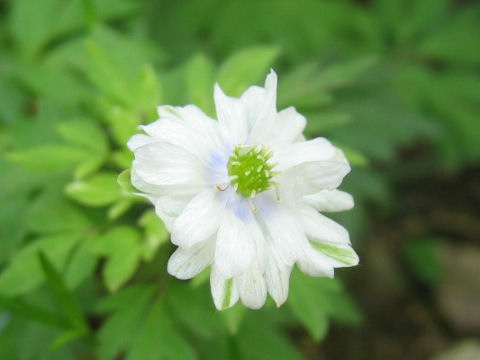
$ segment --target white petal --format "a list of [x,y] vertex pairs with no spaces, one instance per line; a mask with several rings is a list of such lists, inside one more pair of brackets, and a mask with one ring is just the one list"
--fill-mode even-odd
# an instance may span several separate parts
[[189,204],[183,210],[179,217],[175,220],[171,236],[171,240],[174,244],[185,248],[189,248],[213,235],[219,227],[222,216],[222,208],[215,198],[215,192],[209,189],[203,191],[193,198]]
[[264,277],[260,269],[256,266],[249,269],[243,274],[238,278],[238,286],[241,299],[244,305],[248,307],[253,309],[257,309],[261,308],[264,304],[266,300],[267,293],[266,282]]
[[298,214],[302,223],[303,228],[309,239],[317,241],[335,244],[350,244],[350,240],[348,232],[344,227],[332,220],[319,213],[310,206],[298,206]]
[[246,140],[248,129],[247,117],[245,108],[242,102],[238,99],[226,96],[218,84],[215,84],[214,91],[214,97],[218,121],[224,129],[225,131],[223,135],[229,139],[232,145],[237,144],[243,144]]
[[303,256],[298,262],[299,267],[301,271],[311,276],[320,277],[326,277],[333,278],[334,274],[334,265],[330,258],[327,257],[322,253],[318,251],[311,247],[306,249],[306,250]]
[[298,113],[294,107],[290,107],[279,112],[275,122],[275,126],[271,130],[270,137],[267,141],[267,144],[283,145],[287,145],[292,143],[296,141],[302,134],[306,125],[306,118],[302,115]]
[[190,186],[201,186],[205,184],[203,169],[194,157],[180,148],[165,142],[156,142],[142,146],[135,151],[135,160],[133,161],[132,168],[144,182],[154,185],[160,185],[167,186],[171,185]]
[[359,262],[359,257],[350,245],[344,244],[334,244],[328,243],[312,242],[312,245],[316,252],[322,254],[328,261],[332,266],[337,267],[348,267],[357,265]]
[[258,217],[261,222],[263,232],[265,237],[265,241],[269,246],[274,248],[279,259],[280,260],[287,265],[293,265],[297,259],[299,259],[302,253],[302,247],[308,242],[300,223],[298,222],[294,212],[284,207],[276,206],[270,213],[264,214],[259,209]]
[[238,301],[239,297],[238,288],[237,290],[236,282],[234,278],[226,278],[220,273],[218,271],[214,265],[212,268],[210,279],[211,291],[215,306],[219,310],[224,310],[234,305]]
[[155,207],[156,214],[161,218],[169,232],[173,232],[173,225],[178,216],[179,216],[185,207],[189,204],[192,199],[192,196],[162,196],[156,199],[154,203]]
[[335,155],[335,148],[329,141],[324,138],[317,138],[309,141],[295,143],[275,149],[272,160],[273,163],[278,163],[275,168],[276,171],[284,171],[289,168],[305,163],[326,161],[332,159]]
[[[131,172],[131,182],[133,186],[137,189],[150,196],[156,197],[160,196],[163,192],[163,190],[161,186],[150,184],[144,181],[137,173],[135,167],[132,167]],[[143,195],[138,193],[137,193],[137,195]]]
[[196,276],[208,266],[212,264],[214,256],[214,241],[210,240],[197,245],[189,249],[178,248],[169,259],[167,269],[170,274],[178,278],[183,280],[192,278]]
[[127,143],[127,147],[133,152],[138,148],[140,147],[148,144],[155,141],[154,139],[149,136],[142,134],[136,134],[131,137]]
[[352,195],[343,191],[337,190],[324,190],[318,193],[305,196],[304,199],[307,203],[311,205],[319,211],[331,212],[335,212],[348,210],[352,209],[354,205],[354,201]]
[[218,123],[206,115],[197,107],[193,105],[182,107],[162,106],[158,108],[160,119],[148,125],[141,126],[139,127],[157,141],[166,142],[177,146],[204,161],[211,151],[220,147],[221,143],[218,136]]
[[285,264],[281,261],[275,256],[274,252],[270,252],[270,253],[267,259],[267,265],[266,269],[265,276],[267,287],[269,293],[276,303],[277,307],[281,306],[288,298],[289,284],[289,280],[291,272],[293,267]]
[[[290,168],[273,178],[280,184],[279,190],[286,198],[294,196],[298,198],[303,196],[317,193],[323,190],[332,190],[337,188],[341,183],[343,179],[350,171],[350,167],[340,150],[336,149],[335,153],[333,157],[327,160],[321,161],[308,161]],[[277,166],[273,169],[277,170]]]
[[240,219],[231,211],[226,210],[217,235],[217,240],[215,252],[215,265],[224,277],[228,278],[242,274],[252,262],[255,256],[256,250],[256,243],[261,235],[260,231],[255,223],[247,224]]
[[252,144],[259,142],[266,143],[271,136],[277,114],[276,103],[277,81],[277,75],[272,69],[265,81],[265,88],[253,86],[246,90],[242,95],[241,100],[244,104],[250,129],[249,140]]

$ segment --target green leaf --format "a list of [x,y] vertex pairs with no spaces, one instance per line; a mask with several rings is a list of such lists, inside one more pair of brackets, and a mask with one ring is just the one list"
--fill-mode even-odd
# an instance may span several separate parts
[[143,323],[149,307],[154,288],[149,286],[139,286],[137,285],[101,300],[97,307],[99,310],[116,311],[104,323],[97,335],[99,346],[97,354],[100,360],[111,360],[120,352],[129,349],[134,341]]
[[291,286],[289,299],[288,303],[300,322],[306,327],[312,338],[316,341],[320,341],[327,333],[329,323],[328,318],[328,310],[325,305],[324,297],[329,296],[326,294],[320,294],[322,290],[315,281],[304,281],[303,278],[295,277],[291,279]]
[[362,74],[376,63],[376,59],[372,57],[367,57],[354,60],[341,64],[330,65],[322,69],[315,63],[310,63],[299,67],[281,79],[279,83],[278,100],[278,104],[279,108],[291,106],[312,107],[318,108],[332,102],[332,98],[329,92],[338,88],[349,86]]
[[221,312],[220,314],[229,332],[233,335],[237,334],[238,330],[241,325],[247,310],[243,304],[238,303],[232,307]]
[[354,166],[364,167],[369,165],[369,161],[367,157],[357,151],[345,146],[342,145],[338,146],[342,149],[349,162]]
[[162,92],[161,85],[153,67],[150,65],[146,65],[141,68],[137,81],[133,83],[138,85],[138,90],[135,94],[136,100],[136,108],[144,119],[143,120],[148,123],[157,119],[157,113],[156,109],[158,105],[162,103]]
[[139,220],[139,225],[144,228],[144,237],[145,235],[143,246],[143,256],[145,260],[150,261],[155,254],[158,248],[167,242],[169,238],[169,234],[165,227],[163,223],[153,210],[150,210],[143,213]]
[[315,136],[321,135],[324,131],[328,131],[329,128],[342,126],[351,122],[352,118],[351,114],[343,112],[331,112],[333,111],[305,114],[307,119],[306,133],[310,135]]
[[140,261],[141,252],[140,239],[140,235],[138,231],[131,227],[124,226],[120,226],[109,231],[100,237],[93,246],[93,251],[98,254],[107,256],[108,260],[104,267],[102,272],[105,283],[110,291],[115,291],[131,277],[137,268]]
[[57,171],[68,169],[80,163],[88,157],[88,152],[84,149],[77,147],[65,145],[51,144],[47,145],[35,147],[11,153],[7,155],[8,159],[30,170]]
[[99,256],[92,251],[92,247],[96,238],[93,234],[82,240],[82,241],[73,252],[65,273],[65,281],[70,289],[75,289],[86,279],[92,276],[99,259]]
[[440,260],[440,247],[441,243],[438,239],[432,238],[428,238],[424,239],[418,239],[410,241],[405,244],[403,249],[404,255],[411,269],[417,278],[423,282],[431,284],[436,282],[439,278],[442,272]]
[[48,233],[62,231],[82,231],[89,227],[91,223],[79,209],[59,192],[56,185],[48,188],[33,202],[27,213],[26,222],[27,228],[32,231],[40,233]]
[[83,180],[78,180],[67,185],[65,189],[66,194],[74,200],[84,205],[92,207],[101,207],[112,203],[119,198],[121,194],[121,190],[116,181],[116,174],[112,173],[102,172]]
[[126,198],[121,198],[111,206],[108,210],[107,215],[108,219],[113,220],[115,220],[124,214],[134,205],[135,201],[135,200],[129,197],[124,197]]
[[[50,42],[54,40],[65,36],[86,27],[86,23],[83,14],[85,5],[85,1],[79,0],[74,0],[66,2],[61,0],[46,0],[41,3],[34,0],[17,0],[13,5],[10,17],[10,30],[19,44],[23,52],[30,56],[37,53]],[[130,0],[92,0],[92,7],[98,15],[99,19],[117,19],[132,13],[138,6]]]
[[11,296],[24,294],[30,292],[43,282],[44,278],[37,254],[41,251],[48,253],[56,267],[63,269],[69,254],[74,245],[78,242],[80,236],[76,233],[62,233],[58,234],[45,236],[38,238],[20,250],[12,259],[8,265],[3,271],[0,276],[0,293]]
[[[241,358],[252,360],[277,360],[281,359],[296,360],[300,360],[304,359],[300,353],[279,330],[270,323],[268,318],[256,319],[255,316],[250,316],[241,328],[237,336],[232,339],[238,346],[241,351]],[[259,314],[254,315],[259,316]]]
[[117,182],[125,193],[128,194],[134,194],[139,192],[139,190],[134,187],[131,183],[131,171],[130,169],[126,169],[119,174],[117,178]]
[[225,93],[231,96],[240,96],[245,89],[255,83],[263,82],[279,52],[278,47],[268,47],[253,47],[242,50],[234,54],[229,58],[225,62],[220,68],[217,77],[218,82]]
[[0,294],[0,308],[4,310],[8,310],[12,312],[17,315],[22,316],[29,320],[33,320],[48,325],[60,328],[65,328],[69,327],[69,323],[64,318],[57,314],[46,310],[34,305],[28,304],[19,299],[15,298],[8,297],[4,295]]
[[[122,147],[126,149],[126,144],[130,137],[136,133],[137,133],[137,128],[141,123],[141,117],[137,114],[131,111],[115,105],[111,106],[111,104],[106,111],[106,116],[105,120],[109,125],[113,133],[116,143]],[[127,162],[127,166],[129,166],[131,162],[131,158]]]
[[193,350],[189,344],[178,332],[173,325],[170,314],[161,300],[155,301],[146,317],[146,319],[139,332],[133,345],[128,353],[127,360],[153,360],[158,359],[181,360],[193,360],[197,359]]
[[68,318],[73,328],[77,329],[81,333],[86,334],[88,331],[88,326],[85,317],[85,315],[81,309],[72,293],[68,290],[62,277],[58,271],[41,250],[38,254],[43,272],[45,275],[48,284],[56,301]]
[[444,21],[443,27],[436,31],[432,31],[430,35],[423,40],[418,49],[420,55],[432,59],[449,62],[475,66],[480,60],[480,39],[476,36],[470,35],[479,31],[480,27],[478,22],[479,10],[470,10],[464,9],[463,11],[454,13],[449,21]]
[[86,69],[90,80],[93,83],[106,94],[123,105],[132,105],[131,100],[131,93],[128,85],[128,81],[122,72],[120,65],[116,61],[101,45],[93,40],[87,40],[85,43],[85,47],[89,57],[89,65]]
[[189,102],[198,106],[207,114],[211,116],[215,114],[215,109],[213,101],[214,73],[214,65],[211,60],[202,54],[199,54],[194,57],[186,64],[185,73],[185,78],[186,86],[189,97]]
[[[166,296],[167,303],[174,311],[179,321],[183,323],[191,330],[203,338],[211,337],[220,332],[224,327],[211,304],[208,285],[201,288],[194,288],[187,284],[180,284],[169,289]],[[190,305],[195,304],[195,306]]]
[[334,89],[352,84],[359,76],[363,74],[374,65],[378,62],[375,57],[365,57],[358,59],[352,60],[344,63],[332,65],[323,70],[312,80],[316,85],[318,87],[322,89]]
[[290,292],[288,304],[298,319],[307,329],[314,340],[319,341],[325,336],[327,331],[330,317],[356,326],[362,319],[361,314],[350,299],[343,291],[341,284],[338,280],[325,278],[314,278],[301,274],[300,271],[293,271],[290,283]]
[[105,135],[99,126],[92,121],[82,119],[80,120],[76,120],[60,123],[57,128],[61,136],[67,141],[74,145],[85,147],[94,151],[96,156],[101,156],[105,154],[108,149],[108,144]]

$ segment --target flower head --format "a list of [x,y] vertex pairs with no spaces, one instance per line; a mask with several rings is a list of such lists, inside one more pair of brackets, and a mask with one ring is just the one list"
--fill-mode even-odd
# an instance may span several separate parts
[[276,105],[277,76],[272,70],[267,77],[264,88],[255,86],[248,88],[239,99],[226,96],[217,83],[214,93],[218,121],[211,119],[196,106],[190,105],[183,107],[162,106],[158,108],[159,120],[140,128],[146,133],[134,135],[127,144],[136,156],[132,166],[132,184],[154,204],[157,213],[171,233],[171,240],[178,247],[168,262],[168,272],[180,279],[191,279],[210,265],[211,291],[217,309],[225,309],[235,304],[240,299],[249,308],[259,308],[265,303],[268,292],[279,307],[287,299],[290,274],[295,263],[308,275],[333,277],[334,268],[357,265],[359,259],[351,247],[347,229],[319,213],[346,210],[354,206],[350,195],[337,189],[350,167],[343,153],[323,137],[306,141],[302,133],[307,120],[292,107],[277,112]]

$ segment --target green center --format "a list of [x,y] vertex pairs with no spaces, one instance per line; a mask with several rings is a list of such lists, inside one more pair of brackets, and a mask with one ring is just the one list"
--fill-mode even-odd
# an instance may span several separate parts
[[236,192],[245,197],[252,197],[256,194],[268,190],[274,183],[271,178],[278,173],[272,171],[274,165],[267,162],[274,155],[267,148],[259,146],[247,146],[237,145],[230,156],[227,164],[228,174],[231,180],[231,184]]

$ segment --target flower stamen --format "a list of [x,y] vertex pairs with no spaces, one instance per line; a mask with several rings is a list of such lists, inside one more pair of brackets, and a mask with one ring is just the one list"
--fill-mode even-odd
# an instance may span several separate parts
[[237,145],[232,152],[227,164],[228,174],[234,190],[238,193],[247,198],[252,198],[257,194],[269,190],[274,183],[271,179],[278,173],[271,170],[276,166],[268,162],[274,153],[264,146],[259,145],[251,146]]

